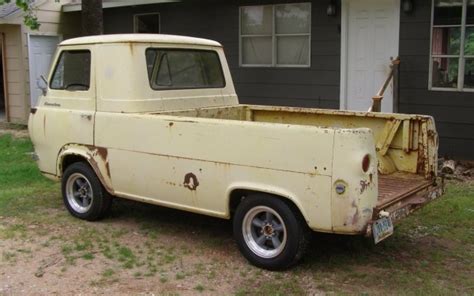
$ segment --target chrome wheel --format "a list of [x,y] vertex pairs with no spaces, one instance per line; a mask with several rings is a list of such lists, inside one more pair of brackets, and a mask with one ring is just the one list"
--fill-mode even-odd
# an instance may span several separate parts
[[244,241],[253,253],[262,258],[273,258],[278,256],[284,250],[287,240],[287,230],[282,218],[275,210],[265,206],[258,206],[249,210],[244,217],[242,225],[242,230]]
[[93,194],[92,187],[89,181],[83,174],[79,173],[72,173],[67,180],[65,191],[68,203],[72,209],[78,213],[82,214],[88,212],[92,206],[93,198]]

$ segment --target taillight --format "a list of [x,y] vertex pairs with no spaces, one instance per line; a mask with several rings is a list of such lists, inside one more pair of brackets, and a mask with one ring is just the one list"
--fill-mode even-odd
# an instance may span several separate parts
[[362,162],[362,170],[365,172],[367,172],[369,168],[370,164],[370,158],[369,154],[366,154],[363,159]]

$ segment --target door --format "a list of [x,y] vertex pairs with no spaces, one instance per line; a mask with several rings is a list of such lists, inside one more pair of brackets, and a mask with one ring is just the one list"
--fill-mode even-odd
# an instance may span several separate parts
[[[345,65],[345,79],[341,85],[341,100],[343,109],[367,111],[371,105],[372,99],[382,86],[390,71],[390,58],[398,57],[399,39],[399,22],[400,4],[399,0],[343,0],[343,19],[345,16],[345,23],[342,27],[345,31],[341,36],[346,36],[342,41],[342,52],[346,54]],[[393,84],[391,83],[384,93],[384,98],[382,102],[382,112],[393,112]]]
[[41,85],[41,74],[47,79],[52,59],[60,40],[58,36],[29,35],[29,58],[30,80],[30,93],[31,105],[32,107],[37,106],[39,96],[42,96],[42,91],[39,86]]
[[56,163],[58,155],[64,145],[72,143],[89,146],[94,145],[94,126],[96,102],[95,73],[95,58],[92,51],[93,45],[71,45],[59,52],[55,60],[54,70],[51,76],[51,82],[46,96],[40,96],[35,112],[30,113],[29,127],[32,134],[41,136],[35,137],[36,151],[40,157],[39,167],[41,171],[51,174],[58,174]]

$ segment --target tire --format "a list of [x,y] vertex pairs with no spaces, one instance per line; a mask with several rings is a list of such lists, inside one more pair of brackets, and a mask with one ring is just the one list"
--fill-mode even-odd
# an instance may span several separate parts
[[61,179],[63,201],[70,214],[76,217],[84,220],[93,221],[103,218],[110,210],[112,201],[112,197],[108,193],[103,187],[100,181],[90,166],[84,162],[76,162],[67,167]]
[[304,254],[309,241],[310,231],[302,216],[296,207],[274,196],[265,194],[255,194],[244,198],[238,206],[233,219],[233,225],[234,237],[242,254],[252,264],[258,267],[270,270],[284,270],[295,264],[301,259]]

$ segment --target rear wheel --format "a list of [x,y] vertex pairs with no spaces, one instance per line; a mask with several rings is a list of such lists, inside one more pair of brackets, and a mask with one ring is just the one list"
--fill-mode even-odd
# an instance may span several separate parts
[[303,255],[308,242],[309,230],[297,209],[282,200],[270,195],[262,194],[257,194],[246,197],[239,205],[234,216],[233,224],[234,228],[234,236],[238,244],[240,250],[249,262],[259,267],[271,270],[285,269],[296,263]]
[[82,162],[78,162],[70,165],[65,171],[62,178],[62,193],[65,206],[72,215],[78,218],[90,221],[101,219],[109,212],[111,206],[112,198],[103,187],[92,168],[86,163]]

